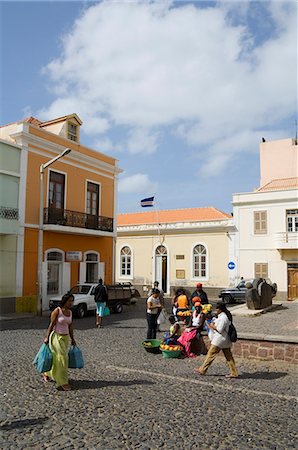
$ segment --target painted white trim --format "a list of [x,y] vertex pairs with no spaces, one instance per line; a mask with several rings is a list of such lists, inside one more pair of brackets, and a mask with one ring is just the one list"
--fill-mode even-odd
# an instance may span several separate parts
[[49,207],[49,188],[50,176],[50,172],[55,172],[61,174],[65,176],[64,189],[64,207],[61,209],[67,209],[66,204],[67,206],[67,172],[62,171],[48,168],[47,179],[47,187],[46,202],[46,206],[43,206],[47,208]]
[[[28,124],[21,123],[23,124],[18,125],[15,131],[10,134],[10,136],[17,141],[25,142],[30,145],[41,146],[44,150],[52,151],[56,154],[61,153],[65,148],[69,146],[70,141],[74,145],[81,147],[79,143],[65,139],[65,145],[61,145],[51,141],[51,138],[53,138],[53,133],[49,132],[44,129],[41,131],[47,135],[48,135],[49,139],[44,139],[40,137],[34,135],[29,132],[29,127],[23,126]],[[89,156],[72,149],[72,153],[68,157],[68,158],[78,162],[87,164],[104,170],[113,174],[117,171],[119,173],[123,172],[123,170],[115,167],[115,165],[107,163],[98,159],[94,157]],[[99,156],[107,157],[108,156],[100,152],[96,152],[95,150],[83,147],[90,151],[98,153]],[[41,130],[39,127],[34,127],[34,125],[30,124],[30,127],[33,127],[39,130]],[[111,158],[116,162],[117,161],[115,158]],[[60,138],[61,136],[54,135]]]
[[24,225],[25,228],[32,228],[39,229],[39,225],[38,224],[34,224],[26,223]]
[[112,232],[108,232],[97,230],[86,229],[82,228],[74,227],[59,225],[48,225],[44,224],[43,229],[45,231],[50,231],[64,233],[68,234],[87,235],[95,236],[100,237],[116,237],[116,235]]
[[[134,277],[134,254],[133,249],[130,244],[127,244],[125,243],[120,245],[122,246],[119,248],[118,267],[119,279],[132,280]],[[130,249],[131,255],[131,275],[122,275],[121,272],[121,251],[124,247],[128,247]]]
[[[199,241],[201,242],[197,242],[191,246],[191,268],[190,277],[191,281],[197,282],[204,281],[209,281],[209,252],[208,247],[206,243]],[[199,245],[201,245],[205,247],[206,251],[206,276],[204,277],[194,277],[194,248]]]
[[[28,150],[27,146],[22,146],[20,156],[20,170],[19,189],[18,198],[19,220],[20,227],[19,229],[17,241],[16,271],[16,296],[23,296],[23,283],[24,261],[24,235],[25,231],[24,227],[25,219],[26,197],[27,174],[28,158]],[[36,274],[37,277],[37,271]],[[36,292],[37,295],[37,289]]]
[[24,227],[20,227],[19,232],[17,236],[17,242],[16,263],[16,296],[19,297],[23,295],[23,281],[24,259]]
[[98,200],[99,202],[97,215],[100,216],[101,216],[102,195],[102,183],[97,181],[96,181],[86,178],[85,181],[85,213],[87,213],[87,188],[88,182],[95,184],[99,186],[99,198]]
[[213,233],[216,231],[227,231],[234,228],[234,219],[221,221],[195,222],[178,222],[172,223],[150,224],[119,226],[117,228],[117,233],[134,232],[149,232],[155,230],[164,230],[168,233],[172,232],[176,233],[180,231],[185,232],[190,229],[193,233],[197,228],[199,232],[205,231],[209,231]]
[[151,284],[152,286],[155,280],[156,282],[156,249],[160,246],[162,246],[166,248],[167,252],[166,257],[167,255],[167,291],[163,293],[165,294],[169,294],[170,292],[170,253],[168,245],[164,243],[158,242],[153,246],[152,265],[152,272],[153,278]]
[[87,261],[87,255],[90,254],[96,254],[98,258],[98,260],[97,261],[93,261],[95,262],[93,263],[100,262],[100,253],[98,251],[92,250],[87,250],[89,251],[85,251],[83,255],[83,262],[93,262],[91,261]]
[[[62,250],[58,248],[51,248],[46,250],[45,249],[44,256],[44,261],[51,262],[65,262],[65,252]],[[47,258],[48,253],[52,253],[50,252],[57,252],[62,254],[62,261],[48,261]]]
[[0,138],[0,143],[2,143],[9,146],[14,147],[18,149],[22,149],[22,145],[18,145],[10,141],[8,141],[2,138]]
[[20,173],[14,172],[8,170],[0,169],[0,174],[6,175],[14,177],[20,178],[21,174],[20,176]]

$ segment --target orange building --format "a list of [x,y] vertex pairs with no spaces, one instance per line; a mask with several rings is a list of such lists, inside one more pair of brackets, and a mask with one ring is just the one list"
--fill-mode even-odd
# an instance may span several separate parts
[[21,158],[19,204],[20,229],[18,237],[16,266],[16,311],[33,311],[37,308],[38,235],[39,227],[40,167],[63,152],[68,147],[71,151],[67,155],[50,165],[44,172],[42,275],[42,308],[47,311],[49,297],[63,294],[73,285],[79,282],[96,282],[100,276],[108,283],[114,282],[114,259],[116,232],[117,181],[120,170],[116,159],[86,147],[80,144],[80,129],[82,122],[75,113],[46,122],[42,122],[32,117],[0,128],[0,138],[9,142],[13,142],[21,147]]

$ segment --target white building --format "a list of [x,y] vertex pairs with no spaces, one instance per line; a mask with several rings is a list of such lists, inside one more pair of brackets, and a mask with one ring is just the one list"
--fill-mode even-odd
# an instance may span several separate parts
[[202,282],[204,287],[209,294],[217,296],[219,289],[235,282],[235,271],[228,270],[228,263],[234,254],[235,229],[233,219],[230,215],[213,208],[186,208],[186,209],[154,211],[118,215],[116,257],[116,281],[121,282],[129,281],[137,287],[142,295],[151,287],[154,281],[158,281],[165,293],[169,294],[179,286],[187,288],[192,292],[197,282]]
[[236,238],[235,257],[239,276],[246,278],[259,277],[270,278],[272,282],[276,282],[278,287],[278,294],[277,298],[295,300],[298,296],[298,185],[297,170],[298,156],[296,140],[287,139],[271,142],[265,142],[260,145],[261,179],[261,187],[253,192],[233,194],[233,206],[235,225],[239,233]]

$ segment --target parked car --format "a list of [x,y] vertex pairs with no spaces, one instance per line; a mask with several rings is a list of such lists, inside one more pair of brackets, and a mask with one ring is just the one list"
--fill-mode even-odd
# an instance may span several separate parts
[[[247,289],[245,284],[249,282],[253,284],[255,279],[245,279],[240,281],[240,282],[236,287],[232,287],[224,289],[220,291],[219,296],[225,304],[231,303],[235,303],[237,302],[242,303],[246,301],[245,298],[246,293]],[[272,283],[270,279],[266,279],[266,282],[272,287],[273,297],[275,296],[277,291],[277,287],[276,283]],[[261,284],[262,280],[263,279],[259,278],[259,279]]]
[[[82,318],[86,316],[87,312],[96,310],[96,304],[94,298],[94,291],[97,284],[85,283],[83,284],[79,284],[71,288],[69,292],[74,295],[74,302],[72,310],[77,317]],[[114,313],[121,313],[123,310],[123,304],[130,304],[135,303],[135,298],[138,294],[137,290],[129,283],[120,283],[112,285],[107,285],[108,297],[107,305]],[[49,307],[51,311],[60,305],[61,297],[57,296],[58,297],[52,297],[49,302]]]

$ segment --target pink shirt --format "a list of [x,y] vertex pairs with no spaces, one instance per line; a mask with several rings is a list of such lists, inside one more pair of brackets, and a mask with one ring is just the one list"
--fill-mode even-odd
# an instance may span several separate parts
[[56,324],[54,330],[55,328],[55,332],[60,334],[67,335],[69,334],[69,326],[72,322],[72,313],[70,310],[70,316],[68,316],[64,315],[61,308],[59,307],[58,306],[58,311],[59,311]]

